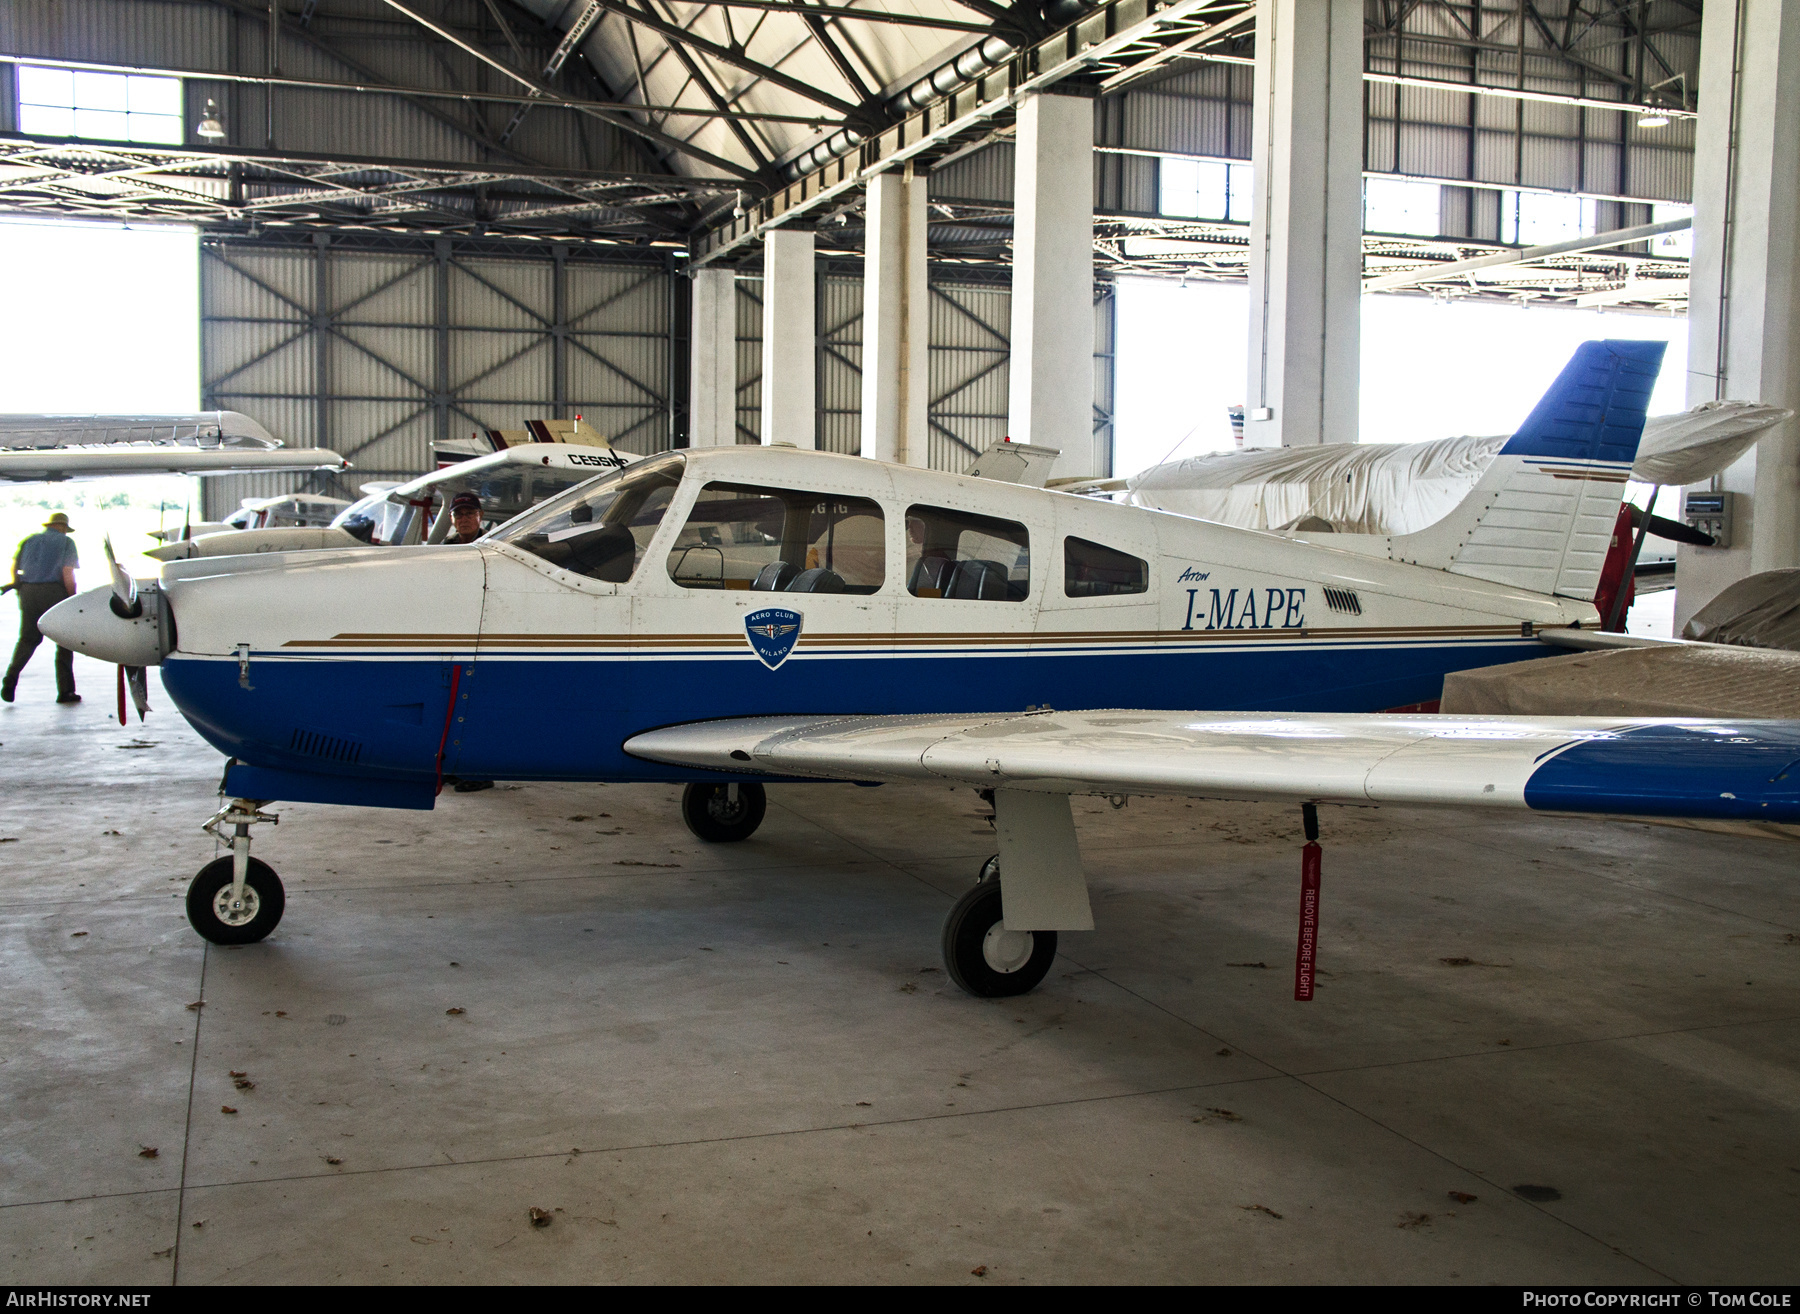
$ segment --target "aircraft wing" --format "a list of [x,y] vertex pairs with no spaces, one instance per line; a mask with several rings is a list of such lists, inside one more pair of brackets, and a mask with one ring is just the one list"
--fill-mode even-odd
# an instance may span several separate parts
[[25,482],[48,482],[144,475],[211,475],[282,472],[343,471],[350,463],[333,451],[322,449],[265,449],[250,447],[199,447],[188,445],[95,444],[76,447],[42,447],[0,448],[0,481]]
[[1342,714],[1223,713],[1111,710],[980,715],[748,718],[680,725],[635,736],[624,747],[637,757],[702,770],[859,781],[925,781],[1049,794],[1136,794],[1369,805],[1384,803],[1508,808],[1612,815],[1800,822],[1800,721]]

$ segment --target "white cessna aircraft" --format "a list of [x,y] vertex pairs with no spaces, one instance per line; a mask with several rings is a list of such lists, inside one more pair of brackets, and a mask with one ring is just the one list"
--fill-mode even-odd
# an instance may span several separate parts
[[598,474],[622,468],[639,457],[613,446],[590,428],[584,441],[546,442],[507,446],[470,458],[459,458],[407,483],[364,485],[367,497],[345,505],[325,524],[248,527],[189,537],[148,550],[143,555],[161,561],[312,550],[441,543],[450,533],[449,503],[459,492],[470,491],[481,497],[484,523],[491,527]]
[[132,415],[0,414],[0,480],[19,482],[53,482],[141,475],[208,475],[281,472],[342,471],[350,464],[336,453],[322,449],[288,449],[252,418],[232,410],[184,414]]
[[683,818],[702,840],[743,841],[763,819],[765,780],[950,780],[993,792],[1000,854],[948,916],[943,945],[952,977],[977,995],[1028,991],[1049,970],[1058,932],[1093,927],[1068,795],[1179,794],[1305,804],[1403,802],[1632,815],[1800,820],[1800,723],[1380,715],[1438,698],[1445,673],[1552,652],[1544,640],[1581,639],[1599,621],[1591,598],[1664,348],[1661,342],[1586,343],[1464,503],[1440,524],[1406,537],[1273,535],[1027,487],[776,446],[670,451],[567,491],[466,547],[309,552],[171,563],[142,591],[129,579],[61,603],[41,623],[56,642],[122,665],[161,665],[167,691],[194,727],[229,758],[213,828],[231,827],[233,852],[200,871],[186,899],[192,925],[214,943],[258,941],[283,915],[282,883],[250,850],[249,830],[271,800],[430,809],[444,778],[684,782]]

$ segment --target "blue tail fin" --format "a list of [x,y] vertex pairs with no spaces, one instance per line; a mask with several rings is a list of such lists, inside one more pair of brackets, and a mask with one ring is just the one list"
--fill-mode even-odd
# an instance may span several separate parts
[[1515,435],[1505,444],[1480,482],[1451,514],[1425,530],[1389,541],[1391,554],[1399,559],[1546,594],[1588,600],[1594,595],[1666,345],[1662,342],[1621,340],[1584,343]]
[[1631,463],[1635,458],[1650,400],[1666,348],[1666,342],[1634,340],[1608,340],[1583,343],[1500,455]]

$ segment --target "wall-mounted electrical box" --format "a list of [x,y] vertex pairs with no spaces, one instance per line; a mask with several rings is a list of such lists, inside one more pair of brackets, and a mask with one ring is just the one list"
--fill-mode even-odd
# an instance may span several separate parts
[[1731,492],[1693,491],[1686,494],[1683,507],[1683,519],[1688,526],[1707,534],[1715,540],[1714,547],[1720,549],[1731,547],[1734,504],[1737,495]]

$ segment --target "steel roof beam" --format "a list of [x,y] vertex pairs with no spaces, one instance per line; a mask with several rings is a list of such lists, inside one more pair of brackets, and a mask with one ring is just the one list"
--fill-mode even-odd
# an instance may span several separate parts
[[[742,53],[699,36],[683,27],[631,6],[623,0],[597,0],[603,7],[662,36],[667,41],[680,44],[695,52],[746,72],[811,101],[828,107],[847,118],[860,120],[862,113],[860,107],[833,96]],[[400,0],[384,0],[389,4],[401,9]]]
[[1226,17],[1251,12],[1255,6],[1223,0],[1176,0],[1160,4],[1143,0],[1109,0],[1074,24],[1019,54],[1010,62],[937,99],[899,123],[885,127],[850,153],[828,161],[757,203],[745,216],[699,237],[692,255],[696,268],[756,240],[768,229],[816,211],[862,188],[870,176],[908,160],[929,159],[1008,120],[1021,98],[1072,80],[1116,75]]
[[797,4],[788,11],[800,15],[807,28],[845,82],[861,99],[865,106],[876,98],[876,90],[868,86],[850,60],[847,54],[836,42],[827,28],[825,20],[815,13],[807,12],[812,6]]
[[820,17],[971,33],[992,33],[995,24],[929,17],[923,15],[827,4],[807,5],[804,11],[791,0],[709,0],[720,7],[755,9],[781,13],[810,12]]
[[1389,291],[1429,282],[1462,277],[1475,271],[1523,264],[1556,256],[1589,252],[1646,240],[1659,235],[1691,228],[1692,218],[1680,218],[1542,245],[1381,275],[1363,282],[1364,293]]
[[[690,80],[725,119],[727,125],[754,163],[757,170],[767,169],[771,162],[768,154],[759,143],[753,140],[744,125],[734,113],[720,89],[715,87],[686,47],[673,41],[665,42],[666,49],[684,68]],[[630,26],[630,15],[622,15]],[[647,6],[649,0],[641,0]],[[633,40],[635,52],[635,34]]]
[[350,82],[279,75],[244,73],[205,69],[119,64],[0,53],[0,63],[211,81],[312,90],[541,107],[583,113],[599,118],[596,111],[653,112],[701,118],[728,117],[820,127],[834,122],[828,117],[766,113],[732,107],[711,110],[685,106],[584,100],[551,94],[539,96],[412,86],[384,83]]
[[[411,18],[419,25],[458,49],[500,72],[541,96],[557,94],[538,81],[463,38],[447,27],[410,8],[399,0],[384,0],[390,7]],[[714,167],[747,178],[751,172],[734,162],[713,154],[682,140],[639,123],[625,114],[595,109],[588,112],[614,126],[710,164]],[[490,148],[505,149],[487,142]]]

